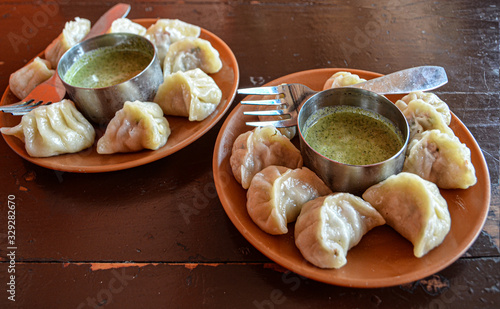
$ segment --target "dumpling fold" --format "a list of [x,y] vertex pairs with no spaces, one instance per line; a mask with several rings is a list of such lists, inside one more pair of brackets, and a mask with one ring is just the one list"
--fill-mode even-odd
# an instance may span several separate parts
[[360,78],[357,74],[353,74],[349,72],[339,71],[341,72],[337,72],[330,77],[325,83],[323,87],[323,90],[334,88],[344,87],[349,86],[360,83],[366,81],[366,79]]
[[451,121],[451,113],[448,105],[435,94],[430,92],[414,91],[406,95],[401,99],[397,101],[396,105],[401,109],[404,110],[411,101],[416,100],[421,100],[427,104],[433,107],[442,117],[447,126]]
[[50,62],[52,67],[56,68],[60,59],[65,52],[78,43],[87,35],[90,30],[91,24],[89,20],[82,18],[76,17],[75,20],[67,22],[61,34],[49,44],[45,50],[45,58]]
[[95,130],[88,120],[77,110],[72,101],[68,100],[61,100],[63,101],[35,108],[27,114],[23,116],[21,122],[17,126],[10,128],[1,128],[0,130],[3,134],[16,136],[24,142],[27,153],[33,157],[48,157],[66,153],[76,153],[93,145],[95,137]]
[[284,166],[290,168],[295,169],[303,166],[303,160],[300,152],[287,137],[283,136],[274,126],[268,126],[264,127],[258,127],[251,131],[248,131],[238,136],[233,144],[231,157],[230,158],[230,163],[234,177],[241,184],[244,189],[248,189],[254,175],[261,171],[266,167],[272,165]]
[[21,100],[27,97],[30,92],[37,86],[47,80],[53,75],[55,71],[51,69],[51,65],[49,61],[36,57],[33,61],[23,67],[10,75],[9,82],[9,86],[14,95]]
[[188,117],[189,121],[202,121],[215,111],[221,100],[222,96],[222,92],[213,79],[205,73],[199,69],[195,69],[184,72],[177,72],[166,77],[164,81],[160,86],[155,96],[154,100],[162,109],[165,114],[168,115]]
[[147,29],[143,26],[127,18],[118,18],[112,22],[111,26],[108,30],[108,33],[129,33],[138,35],[143,36],[146,34]]
[[166,77],[170,74],[180,71],[188,71],[197,68],[208,74],[217,73],[222,67],[222,62],[220,58],[219,53],[211,44],[209,41],[199,38],[192,38],[188,37],[178,41],[170,45],[164,59],[163,68],[164,77]]
[[407,119],[410,129],[410,141],[414,138],[418,138],[422,132],[435,129],[451,136],[455,134],[448,125],[446,116],[436,108],[437,107],[421,99],[415,99],[407,103],[399,99],[395,104],[403,113]]
[[200,27],[187,23],[177,19],[159,19],[147,29],[145,36],[147,38],[154,43],[157,49],[160,61],[163,65],[165,57],[170,45],[178,41],[187,37],[198,38],[201,31]]
[[101,154],[109,154],[121,152],[133,152],[145,149],[157,150],[165,145],[171,132],[167,119],[163,116],[163,112],[157,104],[152,102],[148,102],[134,101],[135,102],[126,101],[122,109],[116,112],[115,116],[110,121],[103,136],[98,140],[97,147],[97,152]]
[[287,224],[295,221],[305,203],[320,196],[326,195],[332,192],[315,173],[305,167],[295,169],[291,169],[286,167],[273,165],[265,168],[254,176],[248,189],[247,194],[247,209],[250,216],[255,223],[264,231],[272,235],[286,234],[288,231]]
[[436,130],[424,131],[419,138],[412,141],[408,147],[408,155],[404,163],[403,171],[416,174],[423,178],[436,184],[439,188],[448,189],[466,189],[476,183],[477,179],[475,173],[475,169],[471,161],[471,154],[470,149],[455,136],[451,136]]
[[372,205],[384,218],[389,225],[400,234],[412,243],[414,247],[414,255],[419,258],[425,255],[431,250],[441,244],[451,228],[451,220],[446,200],[442,197],[438,188],[434,183],[423,179],[419,176],[411,173],[403,172],[399,174],[391,176],[380,183],[369,188],[363,193],[362,197]]
[[347,263],[347,254],[350,249],[358,244],[366,233],[375,227],[385,224],[385,220],[370,204],[359,197],[349,193],[334,193],[329,195],[317,198],[308,202],[304,205],[295,225],[295,244],[307,261],[320,268],[340,268]]

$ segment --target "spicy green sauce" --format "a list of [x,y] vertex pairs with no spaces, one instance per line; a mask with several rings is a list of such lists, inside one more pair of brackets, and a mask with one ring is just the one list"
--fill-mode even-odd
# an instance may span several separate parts
[[306,142],[314,149],[321,154],[329,158],[338,162],[354,165],[366,165],[381,162],[390,158],[398,152],[404,144],[401,135],[395,132],[399,131],[389,121],[374,113],[359,108],[348,106],[343,106],[320,118],[307,129],[305,135]]
[[87,53],[71,66],[64,76],[65,82],[76,87],[91,88],[99,88],[106,87],[118,84],[128,80],[141,72],[148,66],[152,59],[152,57],[143,52],[132,50],[122,49],[118,49],[111,47],[102,47]]

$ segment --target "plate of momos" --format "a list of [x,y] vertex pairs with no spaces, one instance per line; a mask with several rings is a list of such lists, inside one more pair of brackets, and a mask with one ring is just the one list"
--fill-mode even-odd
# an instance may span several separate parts
[[[299,143],[292,130],[283,130],[272,127],[252,128],[244,122],[260,120],[257,116],[242,115],[252,106],[238,104],[228,116],[220,131],[215,145],[213,161],[214,178],[218,194],[226,213],[235,226],[252,245],[276,263],[302,276],[333,285],[363,288],[387,287],[416,281],[440,271],[462,256],[478,236],[486,220],[490,201],[490,180],[486,163],[478,144],[465,126],[436,95],[428,93],[414,93],[406,95],[387,95],[390,100],[406,111],[414,135],[413,143],[407,153],[407,164],[403,172],[371,187],[360,196],[342,192],[331,192],[303,163],[297,155]],[[301,83],[317,91],[325,87],[344,86],[381,76],[381,74],[360,70],[327,68],[297,72],[270,82],[266,86],[288,83]],[[432,120],[442,126],[441,131],[428,126],[428,119],[420,119],[416,111],[422,107],[410,102],[424,100],[438,112]],[[435,164],[422,163],[418,159],[429,155]],[[442,170],[446,168],[452,174],[451,178]],[[262,99],[257,96],[250,96],[244,99]]]
[[[0,112],[0,126],[6,143],[21,157],[39,166],[62,171],[88,173],[114,171],[138,166],[158,160],[174,153],[197,140],[213,127],[226,113],[234,99],[239,82],[239,68],[236,58],[227,44],[214,34],[198,26],[175,19],[123,19],[115,20],[108,32],[130,32],[145,36],[157,46],[164,70],[164,81],[154,102],[127,102],[127,106],[110,122],[109,129],[91,124],[82,119],[70,100],[64,100],[51,109],[43,109],[22,121],[22,117]],[[86,34],[90,28],[90,22],[80,17],[67,23],[61,35],[27,65],[12,74],[11,78],[19,80],[11,83],[3,94],[0,105],[16,103],[25,95],[26,89],[31,89],[54,74],[54,61]],[[29,134],[37,122],[47,124],[36,129],[39,134],[53,135],[57,132],[69,132],[61,136],[51,137],[52,144],[40,146],[40,141]],[[48,115],[56,115],[58,119],[65,119],[64,115],[72,115],[73,124],[52,125]],[[133,122],[128,119],[141,118],[140,128],[125,126]],[[86,140],[78,144],[61,147],[71,140]],[[181,94],[179,89],[189,89],[190,97]],[[183,99],[175,99],[174,92]],[[45,59],[48,52],[51,61]],[[87,128],[81,133],[78,128]]]

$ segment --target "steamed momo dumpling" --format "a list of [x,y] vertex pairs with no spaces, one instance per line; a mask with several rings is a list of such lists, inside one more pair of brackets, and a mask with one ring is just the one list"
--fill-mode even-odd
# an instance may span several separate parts
[[445,134],[437,130],[424,131],[419,138],[412,141],[409,146],[408,151],[408,155],[405,161],[403,171],[416,174],[423,178],[436,184],[439,188],[448,189],[452,189],[456,188],[465,189],[475,184],[477,180],[474,167],[471,162],[471,157],[469,148],[456,137]]
[[187,37],[198,38],[201,31],[200,27],[175,19],[159,19],[157,22],[149,27],[146,32],[145,37],[152,41],[157,48],[160,63],[163,63],[166,54],[171,44]]
[[189,121],[199,121],[203,120],[213,113],[221,101],[222,93],[218,86],[212,78],[199,69],[196,69],[185,72],[177,72],[166,77],[163,83],[159,87],[156,95],[153,101],[159,104],[165,114],[168,115],[188,117]]
[[402,99],[397,101],[396,104],[403,111],[411,101],[419,99],[432,106],[436,109],[437,112],[441,114],[446,125],[449,125],[451,121],[451,113],[449,108],[447,104],[436,95],[429,92],[416,91],[410,93],[402,98]]
[[164,117],[161,109],[156,103],[135,101],[133,102],[127,101],[121,110],[117,111],[114,117],[109,123],[103,136],[98,140],[97,147],[97,152],[101,154],[110,154],[120,152],[132,152],[147,149],[155,150],[165,145],[171,132],[167,119]]
[[112,22],[111,26],[108,30],[108,33],[127,33],[136,34],[142,36],[146,35],[146,29],[145,27],[126,18],[118,18]]
[[248,189],[247,194],[247,209],[250,216],[255,223],[264,231],[272,235],[285,234],[288,232],[287,224],[291,222],[295,221],[305,203],[318,197],[326,195],[332,192],[315,173],[305,167],[295,169],[291,169],[286,167],[273,165],[265,168],[254,176]]
[[93,127],[75,107],[72,101],[68,100],[64,100],[49,105],[38,107],[34,109],[22,117],[21,123],[14,127],[10,128],[1,128],[0,130],[3,134],[16,136],[24,142],[28,154],[33,157],[47,157],[67,153],[75,153],[92,146],[95,138],[95,131]]
[[326,81],[323,87],[323,90],[334,88],[344,87],[360,83],[366,81],[366,79],[361,78],[357,75],[349,72],[342,72],[342,71],[334,74]]
[[385,220],[370,204],[359,197],[349,193],[335,193],[330,195],[317,198],[308,202],[304,205],[295,225],[295,244],[306,260],[318,267],[323,268],[339,268],[343,266],[347,263],[346,257],[349,249],[357,245],[363,236],[374,227],[385,224]]
[[266,167],[272,165],[284,166],[293,169],[303,166],[303,160],[300,151],[296,148],[288,138],[284,136],[273,126],[258,127],[251,131],[246,132],[238,136],[233,144],[230,162],[233,174],[237,181],[241,184],[244,189],[248,189],[254,175],[261,171]]
[[170,45],[164,59],[163,68],[164,78],[170,74],[180,71],[186,71],[198,68],[208,74],[217,73],[222,67],[222,63],[219,56],[219,52],[213,47],[209,41],[199,38],[185,38]]
[[445,117],[432,105],[420,99],[415,99],[406,104],[400,100],[396,102],[396,106],[401,110],[406,118],[407,118],[410,129],[410,139],[417,138],[422,132],[435,129],[451,136],[454,136],[453,132],[446,122]]
[[400,234],[412,243],[414,247],[414,255],[419,258],[425,255],[431,250],[441,244],[451,228],[451,220],[446,200],[442,197],[438,188],[435,184],[423,179],[419,176],[411,173],[403,172],[399,174],[391,176],[382,182],[367,189],[361,197],[367,201],[381,214],[389,225]]
[[35,87],[47,80],[54,74],[54,70],[51,69],[51,66],[49,61],[36,57],[34,60],[22,68],[11,74],[9,80],[9,85],[10,89],[16,97],[20,99],[24,99]]
[[50,62],[52,67],[55,68],[57,67],[59,60],[65,52],[78,43],[87,35],[90,30],[90,26],[91,24],[89,20],[77,17],[76,17],[74,21],[70,21],[66,23],[64,28],[61,34],[54,40],[49,44],[45,50],[45,58]]

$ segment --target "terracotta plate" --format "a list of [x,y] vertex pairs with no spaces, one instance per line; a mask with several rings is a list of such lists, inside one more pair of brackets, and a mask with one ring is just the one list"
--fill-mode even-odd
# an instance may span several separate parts
[[[252,129],[245,125],[245,121],[257,121],[256,116],[243,116],[243,111],[252,107],[237,105],[227,118],[220,132],[215,146],[213,164],[215,183],[222,204],[231,221],[249,242],[269,258],[282,266],[300,275],[319,281],[335,285],[363,288],[372,288],[398,285],[418,280],[440,271],[458,259],[472,245],[482,228],[487,216],[490,200],[490,181],[486,163],[479,147],[472,135],[460,120],[453,114],[450,126],[461,141],[467,145],[470,149],[478,180],[476,185],[466,190],[441,190],[442,195],[447,200],[452,222],[451,230],[442,244],[421,258],[414,257],[412,244],[386,225],[378,227],[367,233],[358,245],[348,252],[346,265],[339,269],[320,269],[307,262],[294,244],[294,224],[289,224],[289,234],[281,236],[269,235],[258,228],[247,214],[246,205],[246,192],[233,177],[229,162],[232,144],[239,134]],[[335,72],[347,69],[320,69],[300,72],[285,76],[268,84],[277,85],[283,83],[302,83],[316,90],[321,90],[324,83]],[[347,70],[369,80],[381,74],[357,70]],[[387,96],[393,101],[403,96]]]
[[[75,154],[68,154],[46,158],[34,158],[29,156],[25,150],[24,143],[12,136],[4,136],[5,141],[20,156],[33,163],[44,167],[62,171],[91,173],[121,170],[149,163],[167,156],[187,146],[202,136],[220,120],[227,111],[234,99],[239,82],[239,70],[237,61],[233,53],[226,43],[209,31],[202,29],[200,37],[211,42],[212,46],[219,51],[223,66],[220,72],[211,75],[222,91],[222,99],[217,109],[207,118],[200,122],[190,122],[187,118],[179,117],[167,117],[172,131],[166,145],[158,150],[154,151],[146,150],[134,153],[101,155],[96,152],[97,139],[103,134],[102,130],[97,130],[97,137],[93,147]],[[9,114],[0,113],[0,127],[9,127],[17,125],[22,117]],[[1,106],[19,101],[10,91],[8,87],[1,100]],[[134,21],[147,27],[154,23],[157,19],[138,19]]]

